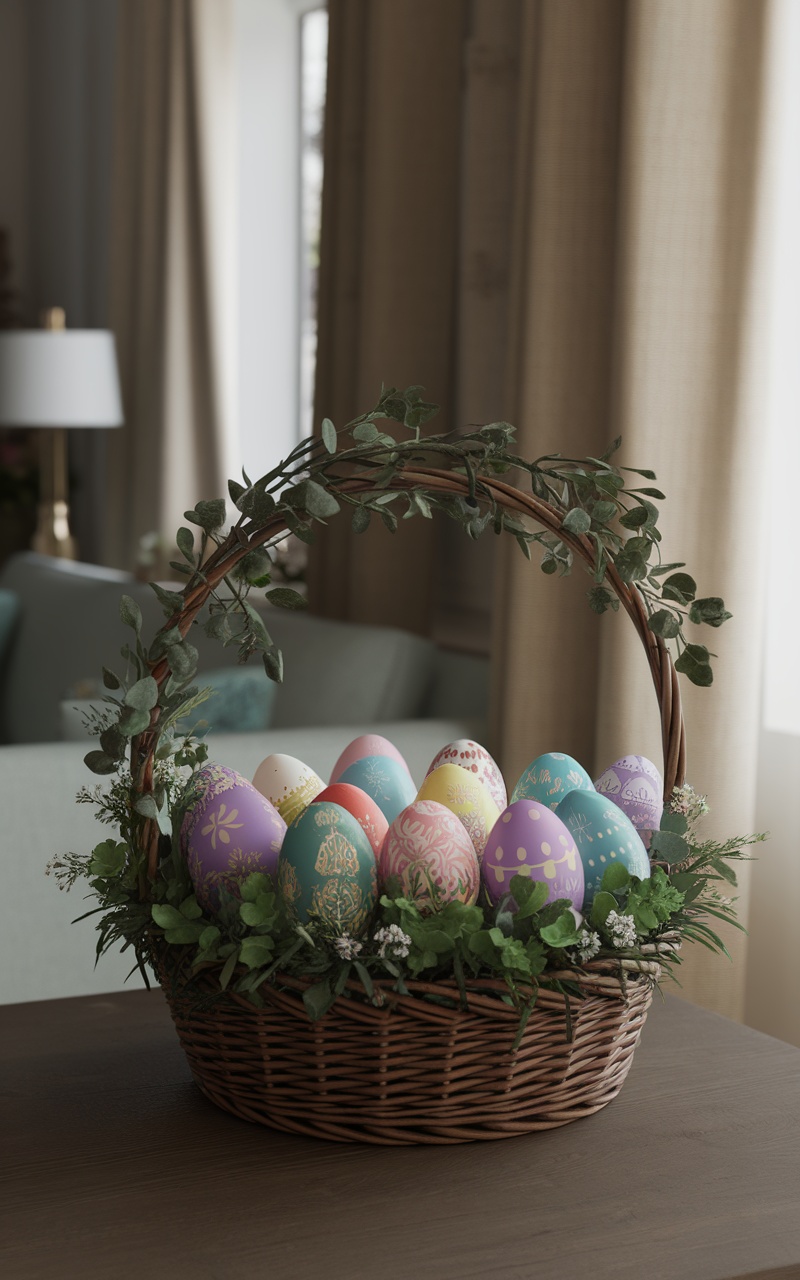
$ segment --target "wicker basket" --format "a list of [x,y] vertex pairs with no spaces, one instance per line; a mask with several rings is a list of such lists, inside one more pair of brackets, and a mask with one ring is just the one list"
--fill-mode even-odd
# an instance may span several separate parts
[[[617,1095],[627,1075],[660,971],[657,954],[644,962],[597,960],[581,971],[548,976],[570,981],[580,996],[542,988],[518,1046],[514,1049],[520,1014],[503,1001],[506,985],[492,980],[467,983],[469,1010],[462,1009],[455,981],[409,982],[407,997],[378,982],[382,1006],[342,995],[320,1021],[311,1023],[302,1000],[303,981],[285,976],[259,989],[265,1005],[259,1010],[237,993],[220,991],[215,972],[190,973],[186,949],[154,942],[151,957],[197,1085],[213,1103],[243,1119],[318,1138],[386,1144],[451,1143],[501,1138],[556,1127],[600,1110]],[[666,795],[684,779],[685,740],[677,679],[666,645],[647,628],[647,615],[635,585],[623,583],[611,568],[606,576],[633,622],[645,648],[661,712]],[[286,528],[275,519],[246,540],[231,538],[219,551],[205,581],[187,588],[183,611],[167,623],[185,635],[214,587],[242,556]],[[555,533],[591,566],[596,551],[589,538],[564,531],[556,508],[497,479],[482,477],[481,482],[505,511],[529,517]],[[466,476],[432,468],[414,467],[394,477],[392,489],[408,489],[421,484],[438,492],[468,496]],[[349,476],[339,481],[336,493],[357,493],[370,489],[369,477]],[[152,746],[144,733],[139,742],[144,778],[152,764]],[[157,832],[154,823],[148,837],[152,875],[157,867]],[[159,683],[169,675],[163,660],[152,671]],[[665,938],[662,950],[676,944]]]

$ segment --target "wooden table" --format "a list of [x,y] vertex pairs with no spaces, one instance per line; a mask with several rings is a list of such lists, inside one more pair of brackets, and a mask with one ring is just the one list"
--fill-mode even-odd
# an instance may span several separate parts
[[800,1277],[800,1051],[672,998],[654,1004],[627,1083],[618,1099],[600,1114],[556,1131],[467,1146],[393,1149],[329,1144],[285,1135],[241,1122],[207,1104],[192,1082],[159,991],[0,1007],[0,1275],[4,1278],[225,1280],[362,1277],[490,1278],[680,1280],[732,1277]]

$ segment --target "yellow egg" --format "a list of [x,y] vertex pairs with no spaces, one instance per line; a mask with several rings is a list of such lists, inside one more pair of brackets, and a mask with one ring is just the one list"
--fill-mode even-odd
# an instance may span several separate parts
[[253,781],[255,788],[271,802],[288,825],[307,807],[324,788],[325,784],[311,768],[296,758],[283,754],[272,754],[263,760],[256,771]]
[[435,801],[442,804],[458,817],[463,824],[471,838],[477,854],[481,859],[490,831],[501,814],[485,783],[456,764],[444,764],[433,770],[425,779],[416,799]]

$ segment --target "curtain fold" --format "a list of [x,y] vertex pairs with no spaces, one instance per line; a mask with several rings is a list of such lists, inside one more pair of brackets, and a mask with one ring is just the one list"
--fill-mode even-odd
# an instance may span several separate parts
[[110,313],[117,340],[125,413],[125,428],[110,435],[105,547],[105,561],[131,569],[143,534],[159,534],[169,554],[184,513],[199,498],[224,494],[235,422],[235,245],[233,0],[123,0],[119,3],[110,258]]
[[[703,0],[703,4],[639,0],[517,0],[421,5],[332,0],[317,411],[341,420],[370,405],[379,380],[422,382],[449,410],[433,429],[460,423],[504,418],[516,423],[521,454],[597,455],[618,434],[623,435],[622,465],[654,467],[667,495],[662,520],[666,558],[687,561],[703,595],[722,595],[735,617],[722,631],[697,634],[719,657],[715,687],[686,692],[690,782],[711,797],[715,834],[742,834],[753,827],[759,658],[758,519],[740,517],[758,480],[760,444],[756,404],[760,359],[758,240],[764,47],[771,0]],[[445,534],[438,567],[421,562],[414,521],[388,553],[383,542],[357,545],[345,529],[316,557],[311,599],[326,612],[432,630],[436,596],[454,611],[472,594],[492,603],[492,746],[510,781],[540,752],[565,749],[597,774],[624,753],[643,753],[659,762],[659,720],[646,662],[628,618],[589,612],[583,571],[558,583],[535,572],[510,540],[473,559],[472,547]],[[743,1015],[743,945],[729,938],[736,964],[693,952],[680,971],[685,995],[731,1016]],[[421,202],[415,179],[429,163],[434,170]],[[410,77],[401,56],[417,39],[418,55]],[[408,99],[426,110],[424,131]],[[739,905],[747,912],[746,876]]]
[[[338,428],[377,402],[382,385],[424,384],[426,397],[442,407],[429,430],[446,431],[452,424],[452,366],[455,338],[454,283],[457,255],[464,0],[405,0],[331,0],[329,15],[329,60],[318,316],[318,359],[315,393],[315,423],[329,415]],[[433,605],[435,535],[427,521],[410,521],[399,538],[378,525],[355,537],[343,519],[331,526],[314,549],[309,570],[309,595],[314,610],[327,616],[398,625],[425,634],[430,630]]]

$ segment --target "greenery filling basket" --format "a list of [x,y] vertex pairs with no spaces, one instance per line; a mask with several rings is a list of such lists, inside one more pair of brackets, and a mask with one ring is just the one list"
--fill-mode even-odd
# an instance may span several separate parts
[[[116,943],[132,949],[143,975],[152,967],[164,991],[194,1078],[210,1101],[246,1120],[329,1140],[388,1144],[450,1143],[506,1137],[562,1125],[607,1106],[624,1083],[658,979],[678,965],[683,937],[725,951],[710,922],[736,923],[733,905],[718,889],[736,883],[730,861],[745,857],[755,836],[720,844],[699,841],[694,828],[706,805],[684,784],[685,739],[677,672],[698,684],[711,684],[709,650],[684,638],[685,621],[719,626],[729,615],[718,597],[699,598],[685,566],[661,562],[656,490],[625,474],[655,480],[652,472],[616,468],[610,460],[619,441],[602,458],[577,461],[551,455],[531,463],[513,454],[513,427],[497,422],[465,435],[422,436],[420,428],[435,410],[415,389],[384,391],[377,406],[338,433],[326,418],[319,438],[303,442],[268,476],[228,485],[239,516],[227,530],[225,500],[201,501],[186,517],[201,533],[181,528],[174,570],[188,580],[182,592],[154,585],[167,621],[150,644],[143,642],[139,607],[125,596],[120,611],[136,638],[122,649],[125,673],[104,669],[104,708],[89,715],[86,728],[100,738],[86,764],[114,781],[78,795],[119,831],[86,856],[69,854],[51,867],[65,888],[84,875],[99,900],[98,955]],[[594,578],[588,601],[596,613],[623,605],[643,644],[660,708],[664,759],[665,816],[650,840],[651,875],[642,879],[614,866],[581,919],[530,879],[516,876],[499,904],[419,904],[385,887],[369,932],[359,941],[323,920],[296,918],[269,876],[253,871],[225,892],[215,913],[199,903],[180,848],[187,776],[204,763],[207,748],[185,725],[209,692],[194,684],[199,655],[189,639],[194,626],[239,649],[241,660],[259,652],[269,677],[282,679],[282,659],[248,593],[269,586],[273,550],[288,533],[313,541],[314,526],[349,506],[356,533],[377,517],[394,532],[402,504],[406,518],[443,510],[476,539],[488,530],[512,534],[529,559],[533,542],[542,546],[544,572],[568,572],[576,555]],[[297,593],[282,586],[266,591],[273,606],[302,607]],[[530,492],[508,482],[511,470],[526,477]]]

